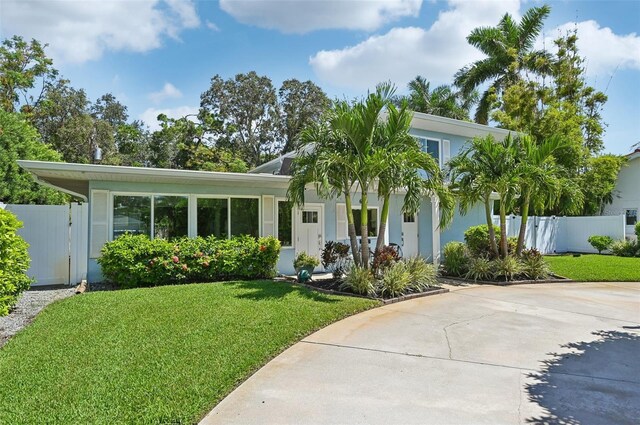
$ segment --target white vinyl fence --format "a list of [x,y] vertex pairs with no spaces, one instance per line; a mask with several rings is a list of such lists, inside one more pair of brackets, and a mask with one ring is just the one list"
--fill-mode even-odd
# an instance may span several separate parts
[[29,253],[31,260],[31,266],[27,273],[36,280],[33,286],[42,285],[54,285],[59,284],[74,285],[86,278],[87,268],[88,228],[88,204],[81,204],[73,203],[69,205],[4,205],[5,209],[14,213],[19,220],[23,222],[23,227],[17,231],[29,244]]
[[[525,245],[537,249],[545,254],[570,252],[593,253],[598,253],[587,241],[588,237],[592,235],[600,235],[609,236],[616,240],[621,240],[625,238],[625,228],[624,215],[611,216],[549,217],[530,216],[527,221]],[[512,237],[518,237],[522,217],[513,215],[507,217],[507,236]],[[499,225],[499,217],[493,216],[494,224]]]

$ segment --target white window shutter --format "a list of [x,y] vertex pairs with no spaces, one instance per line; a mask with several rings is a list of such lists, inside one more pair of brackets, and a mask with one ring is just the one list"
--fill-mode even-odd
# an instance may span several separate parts
[[346,204],[336,204],[336,240],[339,241],[343,240],[348,239],[348,228],[346,208]]
[[262,234],[264,236],[275,236],[275,197],[271,195],[264,195],[262,198],[262,213],[263,217]]
[[100,257],[101,250],[103,246],[109,239],[108,231],[109,213],[109,192],[105,190],[93,190],[91,194],[91,233],[90,254],[90,258],[96,258]]
[[451,157],[450,148],[450,141],[448,140],[442,140],[442,162],[441,167],[444,168],[447,164],[449,161]]

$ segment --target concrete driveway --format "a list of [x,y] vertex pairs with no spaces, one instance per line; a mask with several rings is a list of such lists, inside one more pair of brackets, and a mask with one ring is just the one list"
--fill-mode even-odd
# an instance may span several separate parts
[[277,357],[236,389],[203,420],[203,424],[365,424],[506,424],[529,423],[606,424],[637,424],[640,420],[640,283],[576,283],[503,287],[484,286],[461,289],[447,294],[408,301],[371,310],[334,324],[306,338]]

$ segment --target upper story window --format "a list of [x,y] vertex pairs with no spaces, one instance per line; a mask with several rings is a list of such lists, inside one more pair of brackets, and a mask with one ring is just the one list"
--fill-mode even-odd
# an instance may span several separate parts
[[439,140],[423,138],[418,138],[421,145],[422,151],[426,152],[432,156],[440,166],[440,142]]

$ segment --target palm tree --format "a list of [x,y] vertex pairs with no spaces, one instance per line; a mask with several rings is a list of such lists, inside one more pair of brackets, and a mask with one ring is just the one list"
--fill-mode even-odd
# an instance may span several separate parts
[[462,120],[469,120],[469,111],[471,107],[477,100],[477,93],[475,90],[467,95],[454,91],[452,87],[448,85],[441,85],[432,90],[430,88],[430,83],[423,77],[418,75],[415,79],[409,82],[408,87],[410,91],[409,95],[404,98],[408,101],[409,108],[415,111],[435,115]]
[[343,137],[331,128],[327,120],[317,123],[312,123],[301,133],[297,156],[293,162],[291,168],[292,177],[287,192],[287,200],[298,207],[305,204],[305,192],[308,185],[314,185],[316,191],[320,197],[329,198],[344,196],[347,214],[348,232],[353,257],[356,266],[360,266],[360,257],[352,208],[352,194],[354,183],[354,177],[348,162],[351,155],[348,145]]
[[466,39],[469,43],[484,53],[487,57],[461,69],[456,73],[454,83],[464,94],[468,94],[487,82],[492,82],[481,98],[475,116],[475,121],[487,125],[492,102],[492,96],[498,96],[507,88],[523,78],[523,73],[531,73],[535,75],[548,75],[551,71],[551,56],[546,52],[533,49],[535,41],[543,27],[544,19],[550,14],[550,6],[545,6],[530,8],[523,16],[520,23],[516,23],[510,14],[505,14],[496,27],[481,27],[474,29]]
[[[492,135],[481,138],[475,138],[471,143],[449,162],[452,184],[459,203],[460,212],[464,215],[475,205],[479,202],[484,203],[486,221],[488,228],[492,254],[496,256],[500,255],[504,258],[508,253],[508,249],[506,229],[506,214],[518,196],[519,182],[519,176],[517,172],[517,153],[515,139],[509,135],[501,142],[496,142]],[[495,233],[493,227],[491,208],[492,196],[493,192],[498,195],[500,203],[499,213],[500,217],[500,250],[495,241]]]
[[441,210],[440,225],[445,227],[452,219],[454,202],[451,193],[444,184],[441,170],[433,157],[427,153],[422,151],[418,142],[409,132],[412,118],[412,114],[408,109],[408,103],[404,100],[399,108],[392,104],[388,106],[387,118],[383,126],[381,137],[379,141],[386,155],[387,168],[382,171],[378,177],[378,198],[383,201],[376,247],[377,252],[383,247],[389,212],[390,198],[392,194],[401,191],[405,191],[403,206],[403,212],[413,214],[419,211],[422,197],[428,194],[435,194],[439,199]]

